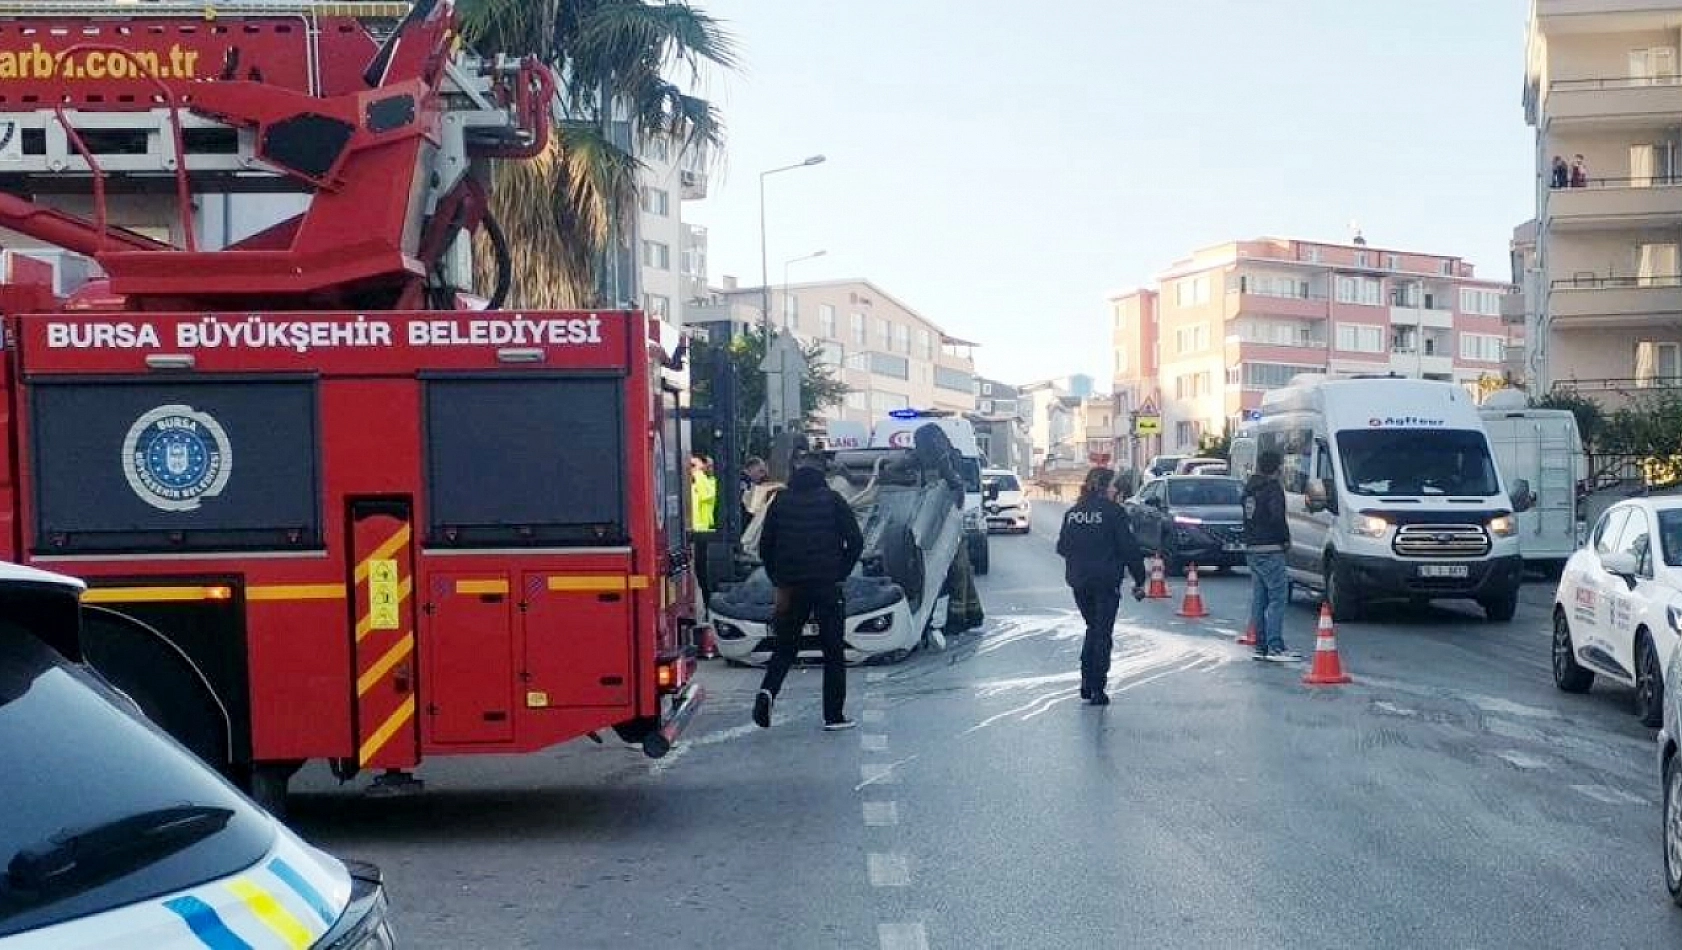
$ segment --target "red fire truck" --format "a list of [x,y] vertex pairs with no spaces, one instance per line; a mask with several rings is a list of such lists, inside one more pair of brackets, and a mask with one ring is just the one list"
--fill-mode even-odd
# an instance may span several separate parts
[[[0,294],[6,333],[0,448],[0,555],[88,578],[84,648],[89,661],[181,741],[279,810],[289,778],[306,759],[327,760],[341,780],[370,770],[378,790],[416,788],[411,771],[425,755],[530,752],[609,729],[661,756],[697,708],[686,531],[686,457],[677,415],[686,377],[674,329],[637,312],[503,312],[510,249],[486,209],[486,160],[522,161],[545,149],[554,85],[538,63],[482,60],[460,50],[449,0],[400,3],[159,0],[131,7],[69,2],[0,5],[0,227],[96,262],[105,279],[66,297],[14,266]],[[271,226],[207,249],[205,209],[252,195],[291,196],[300,209]],[[452,247],[481,228],[498,255],[499,285],[475,308],[450,280]],[[117,226],[136,208],[176,203],[173,234],[149,236]]]

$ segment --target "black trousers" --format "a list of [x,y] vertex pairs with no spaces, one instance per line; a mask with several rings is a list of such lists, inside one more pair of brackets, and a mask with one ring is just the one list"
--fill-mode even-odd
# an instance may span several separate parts
[[817,624],[824,660],[823,685],[823,712],[826,723],[839,722],[844,714],[846,679],[844,644],[844,596],[840,584],[820,584],[777,588],[773,626],[776,643],[760,688],[777,696],[790,669],[798,655],[801,635],[807,622],[814,619]]
[[1113,632],[1120,604],[1120,590],[1109,583],[1077,587],[1073,589],[1076,602],[1086,625],[1081,658],[1081,686],[1083,693],[1102,692],[1106,686],[1113,640]]

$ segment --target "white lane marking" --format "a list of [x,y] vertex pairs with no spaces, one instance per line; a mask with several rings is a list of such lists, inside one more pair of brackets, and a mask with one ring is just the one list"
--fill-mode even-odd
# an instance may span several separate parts
[[880,725],[885,721],[886,715],[886,710],[882,709],[866,709],[861,712],[861,719],[864,723],[872,725]]
[[1418,711],[1410,708],[1404,707],[1385,701],[1373,701],[1372,706],[1377,710],[1401,717],[1410,718],[1415,717],[1419,715]]
[[861,783],[855,786],[855,792],[860,791],[866,787],[874,785],[888,785],[897,784],[898,780],[896,769],[914,760],[919,756],[914,755],[892,763],[864,763],[860,765]]
[[863,816],[864,824],[868,827],[892,827],[899,823],[897,803],[893,801],[863,802]]
[[884,681],[888,675],[887,671],[881,670],[868,670],[866,673],[866,683],[878,683]]
[[910,885],[910,862],[907,855],[895,853],[869,853],[867,857],[868,871],[870,883],[873,887],[905,887]]
[[1509,750],[1497,753],[1497,757],[1518,768],[1528,770],[1542,769],[1548,766],[1547,761],[1542,759],[1527,755],[1521,752]]
[[879,925],[879,939],[881,950],[930,950],[923,923],[885,923]]
[[679,740],[665,756],[648,764],[651,774],[660,774],[674,766],[679,760],[693,748],[717,744],[738,739],[762,730],[752,722],[698,737],[692,740],[685,739]]
[[861,748],[864,752],[879,753],[884,753],[888,751],[888,739],[886,735],[863,733],[860,737]]
[[1573,790],[1588,797],[1607,804],[1622,805],[1646,805],[1651,804],[1648,800],[1640,796],[1607,785],[1571,785]]

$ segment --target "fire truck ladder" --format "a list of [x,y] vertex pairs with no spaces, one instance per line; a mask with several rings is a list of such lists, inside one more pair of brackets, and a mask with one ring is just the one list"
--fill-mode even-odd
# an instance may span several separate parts
[[[0,87],[0,223],[100,261],[120,294],[192,297],[177,275],[191,263],[123,260],[137,253],[177,250],[169,245],[108,227],[107,193],[176,192],[184,252],[194,254],[192,196],[201,194],[378,192],[358,210],[372,218],[399,199],[408,210],[367,227],[348,226],[352,209],[340,208],[328,222],[309,213],[228,252],[254,255],[220,293],[272,297],[376,281],[407,280],[435,263],[455,234],[482,221],[484,195],[469,173],[477,157],[530,157],[545,148],[554,86],[547,70],[533,62],[473,57],[456,51],[450,0],[335,2],[239,0],[217,3],[164,0],[120,5],[74,0],[51,5],[0,0],[0,74],[23,74]],[[381,224],[400,254],[386,253],[312,281],[297,278],[310,262],[276,257],[301,242],[319,260],[335,258],[320,236],[368,233]],[[51,195],[91,195],[92,222],[33,201]],[[413,161],[400,169],[377,155],[383,145],[401,140],[413,149]],[[189,67],[209,51],[223,59],[202,76]],[[271,72],[241,58],[242,50],[260,50]]]

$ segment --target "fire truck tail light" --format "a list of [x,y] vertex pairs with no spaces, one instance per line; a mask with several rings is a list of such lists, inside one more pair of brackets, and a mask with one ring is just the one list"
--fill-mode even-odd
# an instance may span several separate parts
[[658,663],[657,670],[657,685],[659,690],[663,692],[675,690],[678,684],[678,677],[677,660]]
[[215,601],[226,601],[232,599],[233,592],[231,587],[227,586],[211,586],[204,588],[204,595],[206,600]]
[[545,357],[545,351],[539,348],[502,348],[497,351],[497,361],[504,363],[534,363],[543,362]]
[[150,354],[144,359],[148,368],[154,370],[192,370],[196,364],[195,357],[189,354]]

